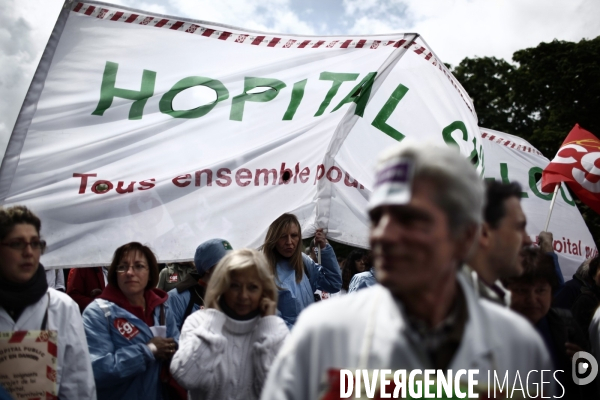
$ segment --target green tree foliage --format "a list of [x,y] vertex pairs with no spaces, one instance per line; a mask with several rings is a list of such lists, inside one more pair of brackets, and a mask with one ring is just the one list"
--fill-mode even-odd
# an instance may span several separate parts
[[[473,99],[478,116],[480,126],[505,132],[524,138],[537,148],[549,159],[553,158],[570,130],[577,123],[600,138],[600,36],[592,40],[582,40],[577,43],[554,40],[549,43],[542,43],[535,47],[514,52],[511,63],[501,59],[485,57],[462,60],[453,73]],[[577,204],[587,225],[600,249],[600,216],[576,199]]]
[[473,99],[480,126],[505,132],[513,132],[512,119],[513,112],[512,101],[512,90],[509,80],[515,67],[504,60],[495,58],[484,57],[472,59],[466,58],[454,69],[453,73]]
[[576,123],[595,134],[600,136],[600,37],[589,41],[583,40],[578,43],[554,41],[550,43],[542,43],[535,48],[522,50],[514,53],[513,59],[519,66],[514,75],[512,85],[515,89],[514,102],[518,108],[516,116],[527,124],[529,129],[524,129],[519,133],[552,160],[567,134]]

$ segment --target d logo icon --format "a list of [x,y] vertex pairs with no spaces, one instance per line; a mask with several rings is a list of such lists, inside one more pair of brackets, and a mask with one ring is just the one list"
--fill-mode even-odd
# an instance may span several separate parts
[[[594,380],[598,373],[598,364],[595,358],[589,353],[582,351],[575,353],[572,359],[572,379],[576,385],[586,385],[590,383]],[[588,376],[584,378],[580,377],[587,373],[587,371],[590,371]],[[581,359],[586,361],[577,363]]]

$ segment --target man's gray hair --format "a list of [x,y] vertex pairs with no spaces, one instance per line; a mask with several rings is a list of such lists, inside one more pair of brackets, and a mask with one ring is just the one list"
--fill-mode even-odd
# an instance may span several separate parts
[[479,176],[474,166],[460,154],[457,148],[424,143],[404,142],[386,151],[381,155],[377,170],[383,169],[394,158],[408,160],[412,165],[412,182],[425,181],[430,182],[436,190],[436,203],[445,213],[448,219],[450,229],[453,234],[462,234],[467,227],[472,226],[479,227],[483,219],[483,208],[485,196],[485,190],[483,181]]

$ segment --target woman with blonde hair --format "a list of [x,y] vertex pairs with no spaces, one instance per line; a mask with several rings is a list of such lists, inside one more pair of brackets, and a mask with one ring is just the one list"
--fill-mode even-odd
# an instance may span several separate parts
[[277,307],[286,324],[291,329],[301,311],[314,302],[314,293],[319,290],[329,293],[336,293],[340,291],[342,282],[340,269],[333,249],[327,242],[323,229],[316,229],[314,241],[320,247],[322,262],[322,266],[316,263],[308,256],[303,253],[301,240],[302,236],[300,224],[295,215],[286,213],[275,220],[269,227],[262,250],[268,260],[279,290],[279,299]]
[[171,373],[181,386],[187,389],[191,399],[258,399],[271,364],[289,332],[283,320],[276,315],[277,289],[267,261],[263,255],[253,249],[242,249],[230,252],[218,263],[208,284],[205,299],[206,308],[196,311],[187,318],[181,332],[179,347],[171,362]]

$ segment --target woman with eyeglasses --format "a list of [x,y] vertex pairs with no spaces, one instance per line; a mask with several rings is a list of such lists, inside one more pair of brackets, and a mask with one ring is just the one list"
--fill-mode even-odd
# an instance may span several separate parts
[[148,247],[136,242],[131,242],[120,247],[115,251],[112,262],[108,270],[108,284],[101,295],[84,309],[83,318],[99,399],[140,399],[149,400],[169,398],[170,386],[162,382],[160,375],[163,364],[167,366],[176,350],[179,337],[179,332],[172,314],[166,304],[167,294],[156,287],[159,273],[156,257]]
[[[49,344],[56,340],[56,358],[52,366],[47,366],[56,373],[56,396],[61,399],[96,399],[96,393],[94,379],[84,330],[77,304],[67,295],[48,287],[44,268],[40,262],[40,258],[47,244],[40,238],[41,220],[24,206],[15,206],[0,210],[0,332],[9,333],[12,340],[2,342],[0,346],[4,352],[8,350],[9,342],[28,347],[27,340],[47,340]],[[18,366],[11,366],[11,360],[2,362],[2,375],[17,371]],[[35,337],[30,339],[22,334],[26,331],[35,332]],[[12,388],[6,387],[10,393]],[[52,393],[52,387],[48,391]]]

